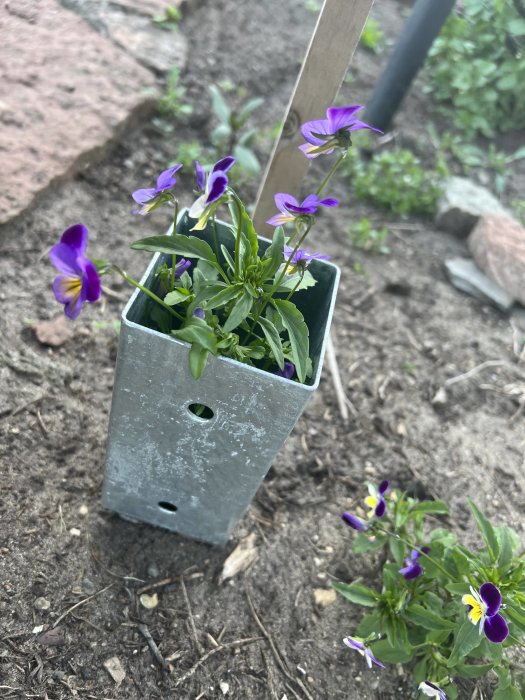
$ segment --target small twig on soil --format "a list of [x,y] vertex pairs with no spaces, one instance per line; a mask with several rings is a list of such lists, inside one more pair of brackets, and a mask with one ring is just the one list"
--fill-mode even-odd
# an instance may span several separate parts
[[136,591],[136,595],[140,596],[144,593],[171,585],[179,582],[181,577],[168,577],[161,580],[152,582],[141,587]]
[[169,673],[173,673],[173,666],[165,660],[160,651],[157,645],[153,639],[149,631],[148,627],[144,624],[138,624],[137,627],[138,631],[142,634],[148,645],[152,654],[155,659],[163,669]]
[[14,416],[26,410],[30,407],[38,403],[44,399],[50,396],[46,394],[43,394],[38,397],[27,402],[18,407],[13,410],[7,415]]
[[[344,422],[348,421],[349,416],[347,404],[349,401],[345,394],[338,366],[333,342],[331,333],[328,338],[327,348],[326,350],[328,365],[331,375],[334,388],[336,395],[340,413]],[[355,407],[353,410],[354,416],[357,413]]]
[[46,427],[44,423],[39,409],[38,408],[36,413],[37,419],[37,421],[41,429],[44,436],[44,437],[48,437],[49,436],[49,432]]
[[250,638],[241,639],[226,643],[212,649],[207,652],[186,672],[176,680],[175,687],[180,685],[193,675],[200,665],[204,663],[217,652],[233,647],[249,644],[262,640],[264,637],[252,637]]
[[504,367],[512,371],[519,376],[525,379],[525,374],[516,367],[504,360],[487,360],[464,373],[448,379],[444,381],[444,386],[449,386],[469,378],[483,370],[490,367]]
[[245,592],[251,613],[257,625],[268,642],[278,666],[288,680],[299,685],[308,700],[313,700],[312,696],[299,678],[295,678],[289,671],[287,667],[284,655],[278,649],[272,637],[264,626],[256,611],[246,586],[245,587]]
[[102,286],[102,290],[105,296],[112,299],[122,302],[127,302],[129,298],[105,286]]
[[74,610],[90,600],[100,595],[116,584],[112,583],[111,584],[80,601],[71,607],[54,621],[52,629],[57,627],[62,620]]
[[197,630],[195,624],[193,616],[190,602],[184,581],[184,578],[181,574],[180,578],[180,582],[188,612],[190,625],[193,637],[198,650],[201,654],[203,652],[203,648],[198,638]]
[[118,574],[112,571],[105,566],[102,562],[95,554],[93,551],[90,551],[90,555],[94,560],[105,572],[114,577],[124,580],[131,580],[143,583],[145,582],[143,580],[132,576],[127,576]]

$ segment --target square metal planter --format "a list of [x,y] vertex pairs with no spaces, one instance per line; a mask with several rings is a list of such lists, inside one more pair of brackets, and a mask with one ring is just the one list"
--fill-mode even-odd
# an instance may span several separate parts
[[[308,268],[318,282],[315,286],[297,293],[294,298],[310,329],[310,353],[313,363],[313,372],[308,384],[301,384],[227,358],[210,356],[202,378],[194,380],[188,370],[188,344],[148,327],[145,315],[148,298],[137,289],[123,311],[111,411],[102,504],[125,517],[165,528],[210,543],[223,544],[250,503],[256,491],[319,383],[323,359],[340,273],[338,267],[326,261],[313,261]],[[149,285],[166,256],[155,254],[141,281],[144,286]],[[231,236],[220,223],[217,227],[220,242],[231,248]],[[186,233],[193,223],[185,214],[179,218],[178,233]],[[195,403],[208,407],[205,416],[199,417],[191,410]],[[201,236],[211,244],[211,232],[206,230]],[[259,238],[263,250],[271,241]]]

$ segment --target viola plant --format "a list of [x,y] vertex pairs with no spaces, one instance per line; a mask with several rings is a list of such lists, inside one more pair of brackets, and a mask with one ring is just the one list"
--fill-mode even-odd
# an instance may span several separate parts
[[[183,217],[179,217],[180,206],[176,192],[177,174],[184,166],[179,163],[163,171],[156,180],[155,186],[138,189],[131,194],[139,208],[132,213],[144,216],[161,207],[171,208],[171,225],[166,235],[148,237],[134,242],[131,248],[162,254],[163,258],[152,283],[146,287],[132,278],[118,266],[106,260],[90,260],[85,256],[89,231],[82,223],[68,229],[49,256],[60,273],[53,286],[57,300],[64,305],[66,316],[77,318],[85,302],[95,302],[101,294],[100,276],[115,272],[149,297],[146,324],[190,344],[189,365],[193,378],[200,378],[210,354],[228,357],[304,384],[311,373],[312,364],[309,347],[309,328],[295,301],[302,291],[316,284],[316,265],[329,257],[304,246],[321,207],[336,207],[338,200],[328,197],[320,195],[352,147],[349,132],[358,129],[376,129],[356,119],[354,115],[361,107],[329,107],[327,120],[306,123],[302,128],[307,143],[300,147],[309,158],[337,153],[338,157],[329,169],[317,191],[309,194],[301,203],[289,193],[276,193],[275,200],[278,213],[266,222],[276,228],[271,243],[260,241],[247,209],[229,182],[229,172],[236,162],[234,156],[226,156],[207,169],[195,160],[196,197]],[[227,235],[218,235],[218,212],[228,209],[230,222],[219,226]]]
[[370,587],[360,582],[332,584],[335,590],[351,602],[369,609],[350,636],[343,639],[344,644],[364,655],[369,667],[392,663],[408,664],[422,695],[440,700],[453,700],[458,697],[457,678],[480,679],[486,676],[497,678],[498,685],[492,700],[519,700],[525,696],[525,668],[518,657],[525,647],[525,552],[521,550],[520,536],[507,525],[494,526],[471,500],[469,506],[483,544],[476,552],[459,543],[454,533],[436,520],[449,514],[448,506],[442,501],[432,500],[419,501],[396,489],[390,489],[389,482],[383,481],[379,486],[369,485],[369,494],[355,512],[344,512],[341,516],[343,523],[356,531],[352,549],[355,554],[381,553],[382,581],[377,587]]

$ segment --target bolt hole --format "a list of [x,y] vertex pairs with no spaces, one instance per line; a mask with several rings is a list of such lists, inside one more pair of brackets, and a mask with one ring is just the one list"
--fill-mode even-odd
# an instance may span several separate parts
[[194,415],[199,418],[203,420],[210,420],[215,415],[212,409],[205,405],[200,403],[193,403],[188,406],[188,410]]
[[162,509],[171,513],[175,513],[178,509],[174,504],[164,501],[158,502],[158,506]]

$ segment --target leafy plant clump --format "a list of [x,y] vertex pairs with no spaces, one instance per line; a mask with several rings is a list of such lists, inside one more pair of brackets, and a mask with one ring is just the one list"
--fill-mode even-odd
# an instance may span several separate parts
[[369,509],[367,521],[347,512],[342,514],[343,521],[358,533],[353,544],[354,555],[381,551],[386,562],[382,567],[382,579],[379,588],[371,588],[359,582],[333,584],[335,590],[350,601],[369,609],[352,635],[344,640],[347,645],[364,653],[371,664],[403,663],[409,665],[415,680],[424,694],[442,700],[458,698],[458,691],[454,680],[458,678],[475,679],[490,675],[499,680],[493,700],[521,700],[525,691],[524,667],[517,662],[515,650],[525,648],[525,560],[518,533],[506,525],[494,526],[471,500],[468,504],[484,545],[476,552],[460,544],[451,529],[430,526],[428,519],[449,513],[448,505],[441,501],[419,501],[398,490],[389,491],[389,482],[383,481],[378,488],[371,485],[365,502]]
[[439,105],[440,112],[453,121],[455,128],[464,132],[467,137],[475,137],[478,133],[490,138],[496,132],[523,128],[525,124],[525,92],[522,88],[525,83],[525,7],[520,0],[464,0],[459,10],[451,14],[429,53],[428,62],[428,90]]
[[400,215],[414,214],[427,215],[434,215],[437,210],[437,204],[442,192],[442,173],[431,169],[424,169],[416,155],[407,149],[376,152],[368,163],[358,152],[354,151],[348,161],[346,168],[353,190],[358,198],[370,201],[379,207]]
[[348,227],[348,234],[353,246],[366,252],[380,254],[387,254],[391,251],[387,245],[387,240],[389,232],[385,225],[379,229],[375,229],[368,218],[364,217]]

